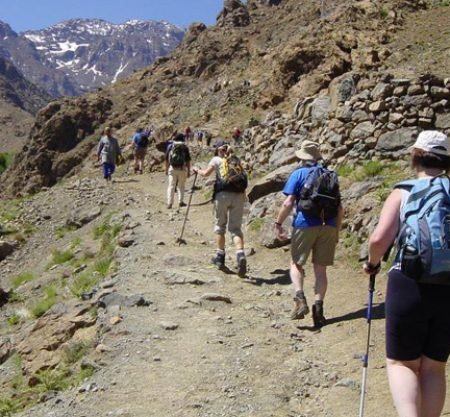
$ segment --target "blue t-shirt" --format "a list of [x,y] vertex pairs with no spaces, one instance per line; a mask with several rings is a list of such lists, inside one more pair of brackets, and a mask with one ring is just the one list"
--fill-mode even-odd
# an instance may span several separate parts
[[140,147],[140,143],[142,136],[142,134],[140,133],[135,133],[132,139],[133,143],[135,148],[139,148]]
[[[289,177],[284,187],[283,192],[287,197],[291,195],[296,196],[296,203],[298,203],[298,197],[310,171],[319,164],[307,164],[307,165],[296,169]],[[293,228],[304,228],[308,227],[319,226],[323,224],[322,219],[310,215],[306,215],[301,212],[299,209],[294,217],[293,224]],[[326,225],[332,226],[336,227],[336,218],[326,220]]]

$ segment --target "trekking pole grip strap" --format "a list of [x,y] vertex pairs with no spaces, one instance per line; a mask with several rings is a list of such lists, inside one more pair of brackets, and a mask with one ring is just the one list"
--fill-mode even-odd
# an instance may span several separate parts
[[372,275],[376,275],[380,270],[381,265],[380,261],[378,264],[374,265],[373,265],[367,261],[364,264],[364,268],[372,277]]

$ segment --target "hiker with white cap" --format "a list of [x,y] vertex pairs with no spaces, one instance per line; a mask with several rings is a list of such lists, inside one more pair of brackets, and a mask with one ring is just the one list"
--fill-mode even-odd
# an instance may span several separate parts
[[333,265],[335,250],[343,215],[337,176],[334,172],[325,168],[318,163],[322,158],[318,144],[312,141],[304,140],[295,155],[301,160],[301,166],[291,174],[282,192],[287,196],[280,209],[275,222],[275,229],[277,236],[280,240],[286,239],[286,234],[283,228],[283,223],[295,206],[297,210],[294,218],[291,245],[291,258],[290,275],[295,293],[294,297],[295,305],[291,315],[291,319],[302,319],[310,312],[304,292],[304,283],[305,275],[304,266],[311,252],[315,279],[314,291],[315,301],[312,311],[314,324],[318,329],[326,323],[323,311],[323,303],[327,287],[327,267]]
[[365,272],[372,275],[378,272],[381,258],[396,239],[398,250],[392,267],[389,272],[386,296],[386,344],[387,372],[391,393],[399,416],[436,417],[441,415],[446,395],[446,365],[450,352],[450,179],[444,174],[450,172],[450,144],[447,136],[439,131],[432,130],[421,132],[416,141],[409,149],[411,153],[411,164],[417,178],[397,184],[384,203],[377,226],[370,237],[368,260],[363,267]]

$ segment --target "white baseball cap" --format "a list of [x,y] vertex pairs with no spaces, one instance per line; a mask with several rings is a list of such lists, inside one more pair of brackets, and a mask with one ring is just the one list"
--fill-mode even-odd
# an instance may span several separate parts
[[434,153],[439,155],[450,156],[450,143],[448,138],[445,134],[438,131],[430,130],[422,131],[418,136],[416,142],[408,149],[410,150],[414,148]]

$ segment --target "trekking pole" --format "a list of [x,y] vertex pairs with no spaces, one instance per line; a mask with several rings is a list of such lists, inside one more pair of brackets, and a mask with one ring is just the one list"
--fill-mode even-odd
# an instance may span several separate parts
[[187,243],[182,239],[187,219],[191,204],[193,194],[195,189],[195,185],[197,178],[197,172],[195,172],[194,177],[193,183],[188,202],[184,219],[180,236],[177,240],[178,245],[185,244]]
[[367,376],[370,343],[371,325],[372,311],[373,299],[373,295],[375,287],[375,280],[376,274],[371,274],[369,281],[367,316],[368,330],[366,351],[363,357],[363,371],[361,388],[361,392],[359,412],[359,417],[363,417],[364,413],[365,397],[366,392]]

